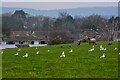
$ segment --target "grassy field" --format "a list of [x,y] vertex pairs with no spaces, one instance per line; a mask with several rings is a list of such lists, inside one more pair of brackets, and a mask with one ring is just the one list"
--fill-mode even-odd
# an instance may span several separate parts
[[[98,42],[97,46],[96,44],[95,47],[95,51],[91,52],[88,52],[88,50],[92,48],[92,45],[90,45],[87,43],[81,43],[81,45],[79,46],[75,44],[67,44],[63,45],[62,44],[63,48],[59,47],[62,45],[58,45],[39,47],[36,51],[35,47],[27,48],[21,48],[21,51],[20,51],[18,56],[15,56],[16,52],[18,52],[18,48],[12,49],[5,49],[3,54],[1,54],[0,55],[2,55],[2,77],[5,78],[118,78],[118,50],[114,50],[115,47],[118,47],[118,42],[112,42],[112,45],[108,45],[108,42]],[[100,51],[99,48],[100,44],[104,45],[102,46],[106,48],[108,49],[105,51]],[[66,56],[65,58],[61,58],[59,57],[64,50]],[[26,51],[30,55],[26,58],[21,57],[24,55],[25,55]],[[101,54],[102,56],[104,52],[106,56],[105,58],[100,58]],[[69,53],[70,49],[74,49],[72,53]],[[36,52],[40,50],[40,54],[37,55]],[[49,52],[48,53],[48,48],[51,51]],[[69,47],[70,46],[72,47]]]

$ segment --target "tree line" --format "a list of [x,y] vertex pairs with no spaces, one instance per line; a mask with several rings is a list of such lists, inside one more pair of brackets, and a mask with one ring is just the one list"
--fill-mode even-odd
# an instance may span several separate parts
[[[41,15],[37,16],[31,16],[27,13],[26,13],[22,10],[16,10],[13,14],[9,13],[4,14],[0,15],[2,16],[2,30],[3,34],[5,37],[9,37],[10,35],[10,31],[48,31],[49,36],[48,34],[50,40],[55,39],[63,40],[62,42],[66,43],[69,42],[73,42],[75,40],[80,39],[84,37],[86,36],[90,37],[86,34],[88,33],[84,34],[84,31],[91,30],[96,33],[92,36],[99,36],[100,38],[100,40],[113,40],[117,38],[118,36],[118,31],[120,30],[120,26],[119,24],[120,18],[118,16],[116,17],[113,16],[110,18],[109,19],[104,17],[100,15],[97,15],[93,14],[89,16],[84,17],[76,16],[74,17],[69,14],[65,12],[60,12],[58,17],[53,18],[51,17]],[[84,36],[82,37],[80,36]]]

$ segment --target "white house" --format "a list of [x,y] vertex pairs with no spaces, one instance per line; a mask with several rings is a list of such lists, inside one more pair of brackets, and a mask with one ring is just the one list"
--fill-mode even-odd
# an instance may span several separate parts
[[[30,46],[28,47],[41,46],[47,46],[47,44],[45,40],[37,40],[25,41],[21,40],[23,41],[17,41],[19,40],[15,41],[2,41],[0,44],[0,49],[13,48],[22,47],[27,47]],[[27,45],[28,46],[26,46],[26,45]]]
[[30,47],[37,46],[47,46],[47,42],[44,40],[34,40],[30,41],[29,47],[30,45]]

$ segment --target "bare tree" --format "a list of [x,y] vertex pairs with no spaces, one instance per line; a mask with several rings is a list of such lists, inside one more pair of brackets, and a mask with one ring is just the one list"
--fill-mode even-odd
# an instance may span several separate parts
[[111,39],[114,40],[118,38],[118,34],[120,22],[120,18],[118,17],[113,17],[109,19],[110,25],[111,26],[110,31],[111,35]]

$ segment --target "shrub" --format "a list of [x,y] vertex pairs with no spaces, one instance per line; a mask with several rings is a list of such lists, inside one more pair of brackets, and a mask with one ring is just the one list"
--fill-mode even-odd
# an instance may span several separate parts
[[61,40],[59,38],[55,38],[55,39],[49,41],[49,45],[52,45],[61,44]]

